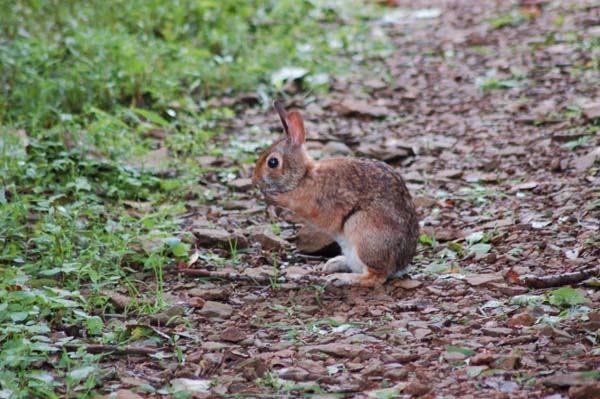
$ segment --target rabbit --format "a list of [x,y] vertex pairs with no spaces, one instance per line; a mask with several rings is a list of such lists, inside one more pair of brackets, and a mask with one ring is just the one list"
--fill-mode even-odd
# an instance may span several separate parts
[[308,223],[329,235],[339,244],[343,254],[326,261],[322,270],[330,275],[326,277],[328,283],[337,286],[357,285],[371,287],[383,284],[388,278],[404,269],[415,255],[419,232],[419,222],[416,210],[410,194],[401,176],[385,163],[379,161],[359,158],[339,157],[316,161],[309,156],[304,147],[306,137],[303,119],[298,111],[286,112],[281,101],[275,101],[274,105],[283,125],[285,136],[271,145],[257,160],[252,180],[265,197],[268,203],[279,205],[292,211]]

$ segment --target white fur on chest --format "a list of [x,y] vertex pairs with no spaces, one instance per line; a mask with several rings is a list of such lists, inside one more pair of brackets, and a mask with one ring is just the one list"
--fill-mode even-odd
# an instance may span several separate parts
[[348,266],[349,266],[353,273],[362,273],[366,272],[367,267],[361,260],[358,255],[355,247],[351,245],[347,239],[343,235],[339,235],[335,237],[335,239],[341,249],[342,253],[346,258],[346,262]]

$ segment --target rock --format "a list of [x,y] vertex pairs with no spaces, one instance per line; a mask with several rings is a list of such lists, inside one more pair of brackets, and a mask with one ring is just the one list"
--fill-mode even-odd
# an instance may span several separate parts
[[279,237],[272,232],[270,226],[259,226],[259,227],[251,229],[249,233],[250,235],[249,239],[253,242],[259,242],[263,250],[282,250],[290,247],[290,244],[285,240]]
[[236,191],[246,191],[250,190],[253,186],[252,181],[252,179],[248,178],[239,178],[228,182],[227,184],[228,186]]
[[230,247],[234,247],[237,249],[248,247],[248,242],[244,236],[238,233],[230,233],[225,230],[220,229],[200,228],[193,230],[193,233],[199,246],[207,248],[218,247],[226,249],[230,249]]
[[511,335],[513,332],[513,330],[509,328],[495,327],[489,327],[485,328],[485,326],[482,330],[483,334],[488,336],[497,337],[502,337],[507,335]]
[[328,156],[345,155],[352,155],[353,151],[345,144],[341,142],[333,141],[329,141],[322,149],[323,154]]
[[225,330],[221,332],[220,337],[223,341],[234,342],[234,343],[239,342],[247,338],[246,334],[240,329],[236,327],[229,327],[225,329]]
[[529,313],[523,312],[524,313],[520,313],[516,314],[509,319],[506,324],[510,327],[531,326],[535,323],[535,318],[531,315]]
[[586,118],[590,120],[600,118],[600,102],[593,102],[583,105],[582,110],[583,114]]
[[600,382],[596,382],[591,384],[582,386],[571,386],[568,391],[568,394],[571,399],[600,399]]
[[412,380],[408,385],[407,384],[403,391],[403,394],[407,394],[413,397],[420,397],[425,395],[431,390],[431,386],[430,385],[426,385],[416,380]]
[[203,308],[198,312],[201,316],[212,318],[228,319],[233,313],[233,309],[230,305],[219,302],[210,301],[206,301]]
[[487,284],[495,282],[502,282],[503,280],[502,275],[496,274],[477,274],[471,275],[466,277],[467,283],[473,286],[478,286]]
[[349,344],[329,343],[331,344],[313,345],[301,347],[299,351],[301,356],[314,352],[322,352],[332,356],[352,358],[360,355],[364,353],[364,349],[356,345]]

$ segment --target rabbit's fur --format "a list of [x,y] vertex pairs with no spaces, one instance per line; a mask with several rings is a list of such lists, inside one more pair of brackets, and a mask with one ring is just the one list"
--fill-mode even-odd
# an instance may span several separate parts
[[275,102],[275,107],[280,116],[286,135],[267,149],[257,161],[253,181],[269,201],[293,211],[307,222],[329,234],[340,245],[343,255],[329,260],[323,270],[332,274],[327,278],[335,285],[347,285],[352,284],[370,286],[381,284],[390,276],[406,267],[415,254],[419,232],[418,217],[410,194],[401,176],[385,163],[373,160],[352,158],[333,158],[317,161],[313,160],[304,149],[305,133],[303,120],[297,111],[286,112],[281,103]]

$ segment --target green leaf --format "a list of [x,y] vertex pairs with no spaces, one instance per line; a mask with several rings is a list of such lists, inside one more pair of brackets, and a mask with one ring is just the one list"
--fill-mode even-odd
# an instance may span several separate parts
[[167,121],[159,115],[154,112],[144,109],[136,108],[132,110],[137,114],[141,116],[154,124],[163,127],[167,127],[169,126],[169,122]]
[[488,366],[471,366],[466,368],[467,375],[471,377],[476,377],[480,375],[487,367]]
[[479,244],[472,245],[469,249],[471,253],[480,254],[485,254],[489,252],[491,250],[492,246],[489,244],[481,243],[477,243]]
[[77,368],[72,370],[67,374],[67,378],[73,380],[79,381],[88,377],[90,373],[94,372],[96,370],[94,367],[90,366],[85,366],[83,367]]
[[465,240],[470,244],[473,244],[481,241],[484,237],[484,232],[480,231],[478,232],[476,232],[472,233],[466,237],[465,236]]
[[428,245],[432,247],[436,245],[437,244],[435,238],[429,236],[425,234],[421,234],[419,238],[420,243],[426,245]]
[[367,392],[367,396],[379,399],[390,399],[397,398],[405,387],[405,384],[399,384],[391,388],[384,389],[371,391]]
[[456,352],[461,353],[467,356],[472,356],[476,354],[477,354],[477,352],[473,350],[468,349],[455,346],[448,346],[446,349],[446,351],[451,352]]
[[548,294],[548,300],[550,304],[563,307],[570,306],[574,306],[586,303],[590,303],[591,301],[578,291],[570,287],[563,287],[550,291]]
[[511,298],[511,303],[516,305],[523,306],[531,305],[540,304],[544,302],[544,298],[540,295],[528,295],[524,294],[526,295],[517,295]]
[[101,318],[97,316],[92,316],[85,320],[88,331],[91,335],[98,335],[102,333],[103,326],[104,326],[103,322]]

